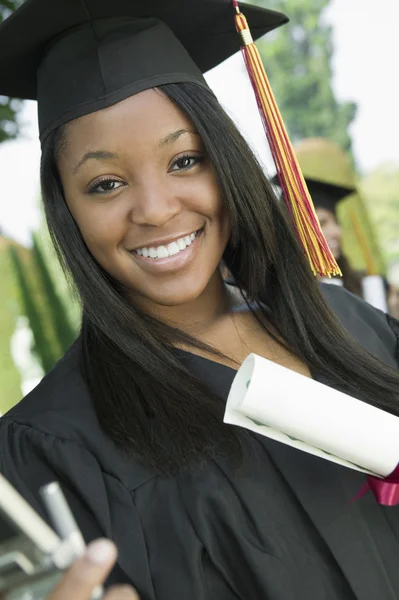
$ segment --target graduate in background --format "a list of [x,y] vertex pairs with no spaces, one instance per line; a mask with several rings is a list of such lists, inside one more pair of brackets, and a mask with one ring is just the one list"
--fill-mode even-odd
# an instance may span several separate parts
[[[331,278],[331,283],[342,280],[342,285],[351,292],[363,298],[374,305],[372,290],[369,297],[367,296],[368,290],[368,278],[376,278],[375,266],[364,239],[360,224],[354,211],[351,212],[352,223],[360,245],[364,249],[366,265],[370,268],[365,273],[353,269],[348,258],[342,250],[342,230],[337,212],[338,203],[345,200],[350,195],[356,192],[356,188],[347,188],[308,178],[305,178],[322,229],[331,250],[342,272],[342,278]],[[399,295],[395,286],[389,283],[385,277],[380,276],[382,285],[383,297],[377,299],[381,303],[379,307],[398,319],[399,315]]]
[[342,272],[342,278],[332,278],[330,282],[340,281],[345,288],[349,291],[361,297],[362,298],[361,275],[352,268],[348,259],[344,254],[342,250],[342,229],[339,223],[337,213],[337,206],[339,202],[355,191],[355,188],[347,188],[319,181],[305,177],[306,182],[310,193],[321,228],[329,246]]
[[[337,267],[320,231],[306,189],[288,199],[296,226],[289,222],[259,164],[201,75],[240,49],[235,25],[242,27],[252,76],[260,77],[256,54],[239,8],[226,0],[205,0],[201,2],[146,0],[29,0],[0,26],[0,94],[37,99],[42,149],[41,181],[47,221],[60,257],[81,298],[83,317],[80,337],[67,354],[30,394],[0,420],[0,470],[41,514],[38,487],[52,480],[59,480],[86,542],[105,535],[115,541],[120,555],[108,582],[132,583],[143,600],[321,600],[396,600],[399,596],[399,511],[380,506],[372,494],[352,501],[364,481],[364,475],[223,423],[224,405],[237,368],[251,352],[399,416],[398,329],[383,314],[339,287],[320,284],[313,273],[333,274]],[[281,13],[244,5],[256,38],[287,21]],[[283,182],[297,190],[303,186],[287,140],[278,162]],[[269,132],[274,151],[279,152],[283,124],[275,122]],[[218,268],[223,257],[236,285],[226,285]],[[276,116],[274,102],[268,108]]]
[[[363,298],[362,285],[362,274],[352,268],[348,259],[344,254],[342,250],[342,229],[339,223],[337,213],[337,204],[355,191],[355,188],[344,187],[307,177],[305,177],[306,184],[310,193],[321,228],[328,244],[340,268],[342,275],[331,278],[321,278],[324,282],[338,285],[342,285],[349,291]],[[273,183],[278,186],[278,179],[274,176]]]
[[342,276],[323,280],[330,283],[343,284],[345,288],[363,298],[371,304],[399,319],[399,295],[395,286],[389,283],[384,275],[385,267],[381,249],[376,236],[374,227],[357,186],[357,175],[349,156],[336,143],[324,138],[308,138],[295,143],[294,149],[309,189],[322,230],[342,272]]

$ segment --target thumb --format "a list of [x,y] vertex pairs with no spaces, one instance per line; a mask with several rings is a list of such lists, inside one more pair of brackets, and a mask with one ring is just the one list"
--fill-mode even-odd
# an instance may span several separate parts
[[117,557],[117,550],[115,545],[110,541],[106,539],[100,539],[89,544],[84,555],[74,563],[67,573],[62,578],[47,600],[81,600],[89,600],[92,592],[95,588],[103,583],[114,565]]

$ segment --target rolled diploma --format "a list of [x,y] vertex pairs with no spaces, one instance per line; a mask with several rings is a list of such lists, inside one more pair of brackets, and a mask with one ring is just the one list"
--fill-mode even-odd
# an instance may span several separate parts
[[388,476],[399,464],[399,418],[257,355],[251,353],[242,364],[235,377],[227,400],[224,422],[240,426],[298,449],[353,469],[381,477]]

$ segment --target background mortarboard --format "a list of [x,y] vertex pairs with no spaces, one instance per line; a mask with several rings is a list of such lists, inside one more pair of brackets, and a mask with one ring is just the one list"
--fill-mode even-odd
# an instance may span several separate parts
[[[324,208],[335,214],[338,202],[356,191],[355,188],[341,186],[306,177],[305,178],[306,183],[315,208]],[[280,184],[277,176],[273,176],[272,183],[280,187]]]
[[350,154],[330,139],[322,138],[306,138],[294,143],[294,150],[305,179],[319,180],[341,187],[355,189],[353,193],[337,204],[337,214],[342,230],[342,249],[344,254],[350,258],[351,265],[354,269],[370,273],[386,273],[386,263],[378,237],[377,229],[371,217],[369,208],[358,185],[359,181],[355,166]]
[[336,214],[337,203],[356,191],[355,188],[352,188],[335,185],[318,180],[308,178],[304,177],[314,204],[315,208],[324,208]]

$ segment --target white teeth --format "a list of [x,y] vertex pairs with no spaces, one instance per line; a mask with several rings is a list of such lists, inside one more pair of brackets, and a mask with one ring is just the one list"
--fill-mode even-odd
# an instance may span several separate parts
[[163,245],[156,248],[152,247],[148,248],[147,247],[141,248],[136,250],[136,253],[140,256],[147,258],[149,257],[153,259],[162,258],[166,258],[174,255],[183,250],[190,245],[197,235],[197,232],[186,236],[168,244],[167,247]]
[[169,256],[175,255],[175,254],[179,253],[179,248],[177,243],[176,242],[172,242],[167,246],[167,250],[169,254]]
[[160,258],[167,258],[169,255],[167,248],[164,246],[159,246],[157,249],[157,257]]
[[184,250],[186,248],[186,244],[184,240],[185,239],[179,239],[177,242],[178,247],[179,251],[182,250]]

